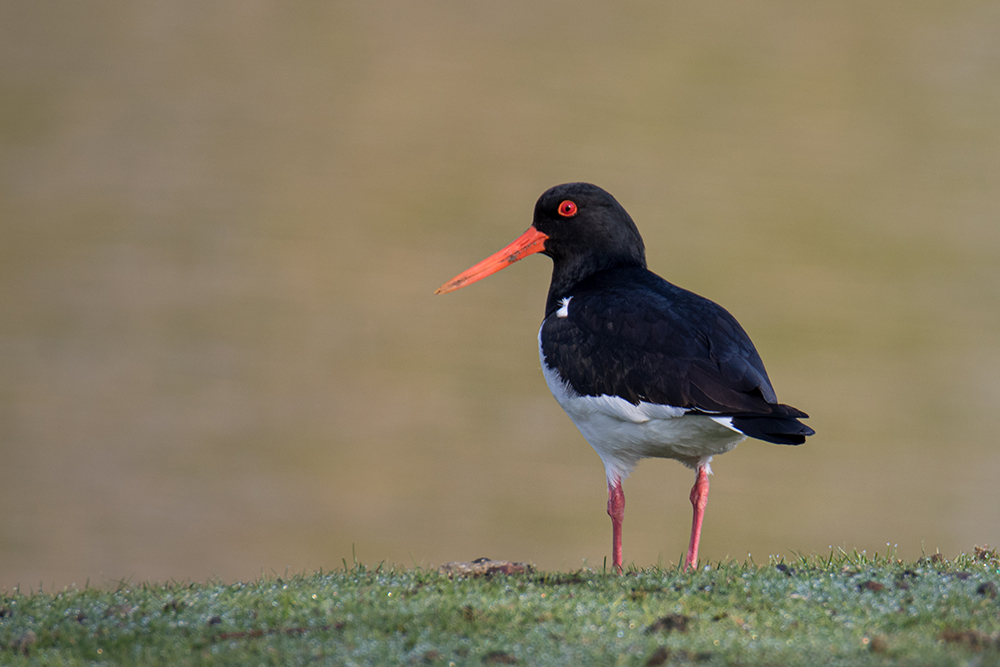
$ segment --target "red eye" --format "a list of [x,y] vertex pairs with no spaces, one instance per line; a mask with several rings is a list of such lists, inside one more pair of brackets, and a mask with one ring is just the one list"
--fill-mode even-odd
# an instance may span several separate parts
[[572,200],[565,200],[560,203],[557,210],[560,216],[565,217],[572,217],[576,215],[578,211],[577,205]]

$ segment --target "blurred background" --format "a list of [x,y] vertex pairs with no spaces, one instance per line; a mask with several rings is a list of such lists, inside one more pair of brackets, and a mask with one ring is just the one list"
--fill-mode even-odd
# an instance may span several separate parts
[[[780,400],[809,412],[818,435],[797,449],[750,441],[717,460],[700,556],[713,560],[859,549],[910,558],[1000,544],[1000,454],[995,429],[1000,387],[1000,9],[996,2],[568,2],[198,2],[52,5],[22,0],[0,5],[0,588],[111,585],[118,581],[234,579],[341,567],[344,561],[428,566],[485,556],[565,569],[603,565],[611,540],[602,464],[550,396],[539,369],[536,339],[552,264],[540,255],[456,294],[432,296],[436,286],[511,241],[529,225],[535,199],[554,184],[584,179],[610,190],[638,221],[652,270],[725,306],[743,323],[763,356]],[[673,461],[644,461],[626,485],[625,559],[640,566],[677,563],[687,546],[693,473]]]

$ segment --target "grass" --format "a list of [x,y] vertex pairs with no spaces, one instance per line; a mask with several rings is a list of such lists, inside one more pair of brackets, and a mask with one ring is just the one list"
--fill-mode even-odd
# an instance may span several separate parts
[[792,562],[718,563],[688,573],[673,569],[631,569],[622,577],[590,570],[453,578],[435,571],[354,565],[335,572],[265,578],[249,583],[126,584],[114,590],[87,589],[0,595],[0,665],[200,664],[446,665],[985,665],[1000,664],[1000,558],[995,550],[978,549],[949,561],[937,555],[907,564],[887,556],[837,552],[827,557],[802,557]]

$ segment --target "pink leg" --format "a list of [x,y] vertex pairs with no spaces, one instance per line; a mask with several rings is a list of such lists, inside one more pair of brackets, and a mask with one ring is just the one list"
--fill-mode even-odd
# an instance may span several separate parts
[[620,479],[616,479],[613,483],[609,480],[608,485],[608,502],[607,511],[612,520],[613,530],[612,565],[620,575],[622,572],[622,527],[624,515],[625,499]]
[[691,491],[690,498],[693,508],[693,518],[690,542],[685,563],[685,569],[696,567],[698,557],[698,550],[702,525],[709,492],[708,470],[707,463],[700,463],[697,468],[697,476],[695,484]]

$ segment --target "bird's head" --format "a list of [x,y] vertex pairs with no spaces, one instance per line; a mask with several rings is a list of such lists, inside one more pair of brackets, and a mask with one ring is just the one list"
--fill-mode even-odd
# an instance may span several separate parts
[[531,254],[541,253],[553,258],[555,275],[562,273],[576,281],[596,271],[619,266],[645,266],[643,241],[632,219],[612,195],[597,186],[587,183],[568,183],[550,188],[536,202],[532,225],[518,239],[441,286],[435,293],[440,294],[454,291],[488,276]]

